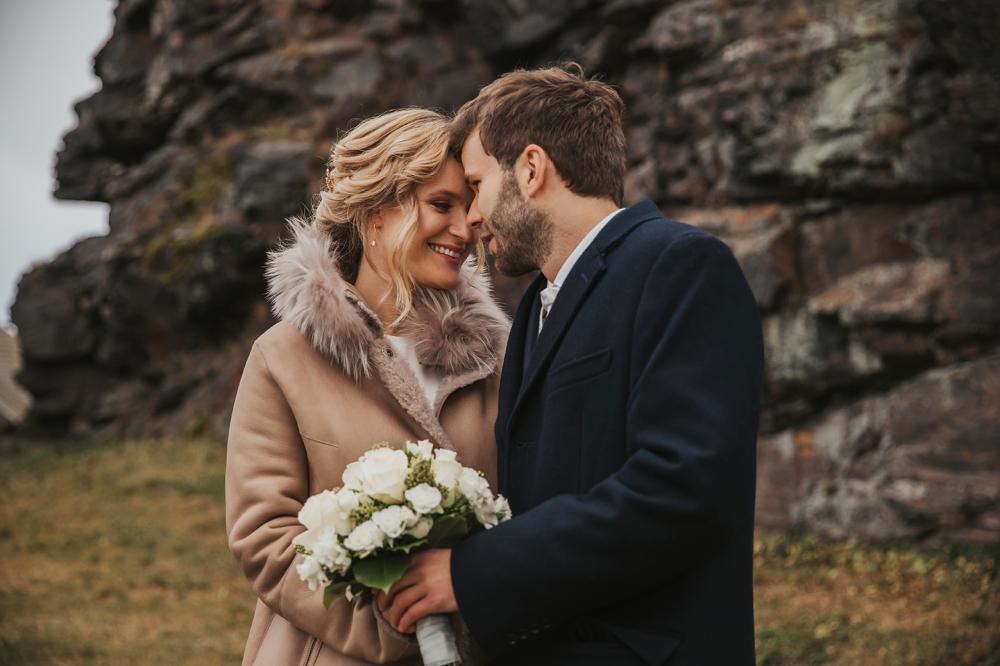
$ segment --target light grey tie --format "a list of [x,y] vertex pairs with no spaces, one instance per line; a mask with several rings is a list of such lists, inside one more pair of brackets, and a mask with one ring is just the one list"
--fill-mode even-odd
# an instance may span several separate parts
[[540,303],[541,303],[538,329],[540,333],[558,293],[559,285],[551,284],[539,293]]

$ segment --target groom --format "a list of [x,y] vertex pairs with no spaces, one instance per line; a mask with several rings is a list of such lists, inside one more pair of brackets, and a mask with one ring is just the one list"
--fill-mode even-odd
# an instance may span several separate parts
[[534,665],[753,664],[752,560],[756,436],[762,368],[762,343],[758,309],[738,264],[724,243],[696,228],[664,218],[649,200],[621,209],[626,160],[622,100],[610,86],[560,68],[511,72],[482,89],[455,117],[453,139],[475,197],[468,217],[480,221],[499,270],[511,276],[541,269],[517,309],[503,367],[496,429],[500,491],[509,498],[514,518],[453,548],[419,553],[409,571],[380,603],[391,623],[408,632],[423,615],[457,611],[494,664]]

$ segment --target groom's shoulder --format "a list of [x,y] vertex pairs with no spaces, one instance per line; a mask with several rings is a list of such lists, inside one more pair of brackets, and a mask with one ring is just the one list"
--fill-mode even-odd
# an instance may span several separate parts
[[702,238],[703,239],[712,239],[717,238],[703,229],[677,220],[661,216],[650,220],[640,228],[641,238],[647,242],[653,242],[662,247],[670,245],[677,241]]
[[705,247],[718,244],[725,245],[716,236],[696,226],[666,216],[650,202],[645,202],[627,211],[631,213],[641,215],[643,222],[635,227],[622,245],[632,253],[638,253],[655,258],[673,246],[690,245],[694,247]]

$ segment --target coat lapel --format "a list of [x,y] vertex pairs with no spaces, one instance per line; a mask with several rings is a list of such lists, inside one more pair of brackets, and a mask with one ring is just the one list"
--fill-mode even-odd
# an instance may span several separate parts
[[533,306],[539,292],[544,286],[546,282],[544,275],[540,275],[528,287],[517,309],[508,340],[501,375],[499,403],[498,408],[498,431],[505,431],[508,420],[519,392],[525,369],[528,361],[527,356],[526,339],[532,318]]
[[383,384],[410,417],[438,447],[454,450],[454,446],[440,424],[415,376],[405,360],[386,353],[390,349],[386,343],[384,354],[376,355],[375,365]]
[[604,259],[599,253],[595,252],[593,244],[580,258],[560,290],[537,339],[519,388],[508,424],[513,423],[526,395],[538,379],[542,369],[556,349],[558,342],[592,287],[604,271]]
[[456,391],[472,384],[493,374],[497,371],[497,363],[492,365],[473,369],[469,371],[456,374],[446,374],[441,380],[433,407],[433,415],[439,422],[442,409],[447,399]]
[[[539,333],[538,326],[541,304],[538,292],[535,292],[531,298],[525,325],[523,337],[524,346],[523,351],[524,358],[522,364],[522,379],[527,376],[530,363],[536,346]],[[540,284],[540,288],[544,288],[545,283]]]
[[[542,374],[550,358],[558,348],[559,342],[588,295],[605,271],[605,259],[624,239],[629,233],[642,223],[659,217],[659,211],[651,202],[645,201],[622,212],[603,229],[581,256],[570,272],[562,286],[535,344],[506,423],[508,437],[526,396]],[[545,276],[540,276],[524,298],[533,298],[546,282]],[[512,330],[508,345],[524,340],[524,331],[516,332]],[[514,325],[531,325],[530,321],[521,322],[522,311],[525,305],[523,301]],[[524,320],[531,319],[525,314]]]

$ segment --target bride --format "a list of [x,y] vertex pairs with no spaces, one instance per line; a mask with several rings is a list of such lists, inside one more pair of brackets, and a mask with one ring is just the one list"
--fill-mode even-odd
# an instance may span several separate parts
[[268,296],[279,322],[254,341],[237,392],[228,436],[226,476],[226,520],[229,545],[258,598],[242,664],[312,664],[420,663],[415,639],[394,630],[371,603],[355,608],[341,597],[326,610],[320,592],[311,592],[297,575],[293,538],[305,529],[296,518],[307,496],[340,485],[342,470],[375,443],[425,439],[458,452],[461,463],[482,470],[496,490],[496,459],[493,426],[496,416],[500,361],[509,322],[491,297],[477,225],[466,220],[469,197],[461,166],[448,151],[448,118],[426,109],[402,109],[368,119],[343,136],[333,148],[324,189],[312,220],[291,219],[291,241],[268,256]]

